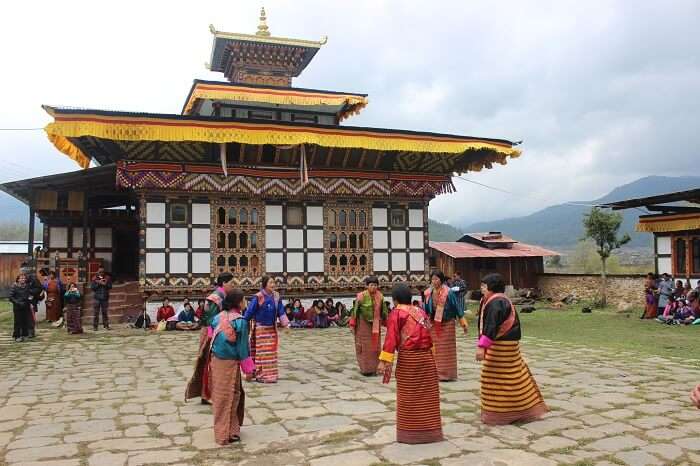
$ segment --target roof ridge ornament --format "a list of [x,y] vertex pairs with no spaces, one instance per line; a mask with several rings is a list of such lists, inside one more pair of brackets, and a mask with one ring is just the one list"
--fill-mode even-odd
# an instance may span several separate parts
[[265,8],[261,6],[260,17],[260,21],[256,35],[259,36],[267,37],[271,36],[269,29],[266,22],[266,15]]

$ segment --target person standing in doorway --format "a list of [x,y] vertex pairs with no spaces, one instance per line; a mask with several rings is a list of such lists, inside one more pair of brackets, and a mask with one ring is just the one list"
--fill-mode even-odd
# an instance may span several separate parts
[[264,275],[261,280],[261,290],[253,296],[243,316],[249,322],[253,321],[252,326],[250,347],[252,356],[256,369],[255,381],[262,383],[276,383],[278,379],[278,349],[279,341],[277,323],[278,317],[283,327],[289,327],[290,323],[285,313],[283,304],[279,294],[275,289],[276,284],[274,278]]
[[112,286],[111,280],[105,273],[104,267],[100,266],[91,284],[91,289],[93,292],[94,303],[93,326],[94,331],[98,330],[100,312],[102,315],[102,322],[103,326],[106,330],[110,330],[108,316],[109,297]]
[[383,296],[378,287],[379,282],[377,276],[370,276],[365,280],[366,290],[358,294],[351,312],[350,326],[354,335],[356,356],[361,374],[365,376],[371,376],[377,373],[378,358],[381,348],[381,324],[386,321],[389,311]]

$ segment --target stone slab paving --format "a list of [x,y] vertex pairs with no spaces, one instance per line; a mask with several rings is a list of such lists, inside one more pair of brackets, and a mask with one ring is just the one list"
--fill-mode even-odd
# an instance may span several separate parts
[[700,379],[700,362],[636,356],[527,338],[523,342],[524,353],[552,410],[542,421],[519,426],[487,427],[479,422],[479,365],[474,362],[474,340],[459,339],[460,381],[441,384],[445,442],[427,445],[402,445],[395,442],[395,385],[382,386],[378,377],[364,378],[356,369],[352,338],[347,329],[303,330],[282,333],[281,382],[273,385],[246,383],[246,419],[240,444],[222,448],[213,443],[211,408],[183,400],[184,385],[191,372],[199,335],[179,332],[151,333],[120,328],[111,333],[91,333],[73,339],[45,329],[35,341],[15,345],[6,335],[0,339],[0,465],[64,466],[223,465],[233,464],[252,465],[372,466],[387,465],[575,465],[688,465],[700,462],[700,411],[690,407],[687,393]]

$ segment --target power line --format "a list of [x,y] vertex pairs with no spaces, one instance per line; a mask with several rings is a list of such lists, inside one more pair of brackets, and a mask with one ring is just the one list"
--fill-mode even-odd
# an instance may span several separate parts
[[[513,192],[499,188],[488,185],[465,178],[461,176],[455,176],[464,181],[483,187],[497,191],[507,194],[520,197],[525,197],[534,198],[534,196],[523,194]],[[593,204],[578,202],[562,202],[562,204],[577,206],[592,207],[604,207],[606,204]]]

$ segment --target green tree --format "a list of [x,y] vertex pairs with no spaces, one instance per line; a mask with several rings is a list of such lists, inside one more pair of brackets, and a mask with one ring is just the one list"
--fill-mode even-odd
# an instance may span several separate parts
[[590,238],[594,243],[596,247],[596,251],[600,258],[601,262],[601,306],[607,305],[607,288],[606,263],[613,250],[620,248],[623,245],[630,241],[630,237],[626,232],[622,237],[618,237],[618,231],[623,219],[621,214],[614,212],[610,212],[604,211],[597,207],[593,207],[590,212],[584,215],[583,224],[585,232],[585,238]]

